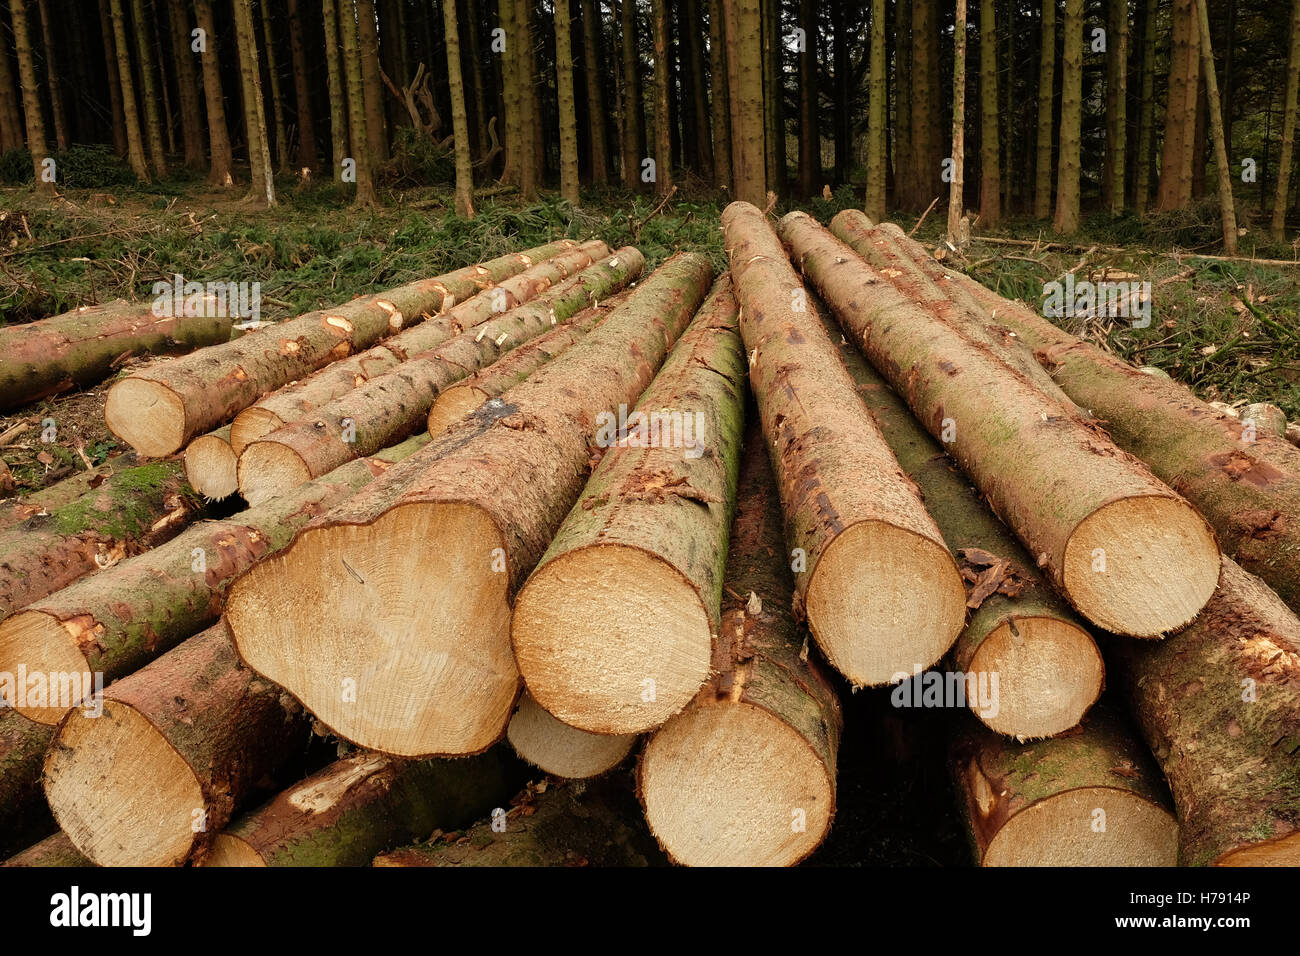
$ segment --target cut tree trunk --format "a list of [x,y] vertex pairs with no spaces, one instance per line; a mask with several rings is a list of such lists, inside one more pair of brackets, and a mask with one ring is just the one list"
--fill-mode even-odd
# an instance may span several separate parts
[[762,419],[787,521],[786,541],[796,586],[796,612],[805,618],[827,659],[856,686],[885,684],[918,666],[933,665],[952,644],[964,624],[966,595],[959,572],[934,523],[856,394],[829,338],[807,306],[807,294],[761,211],[746,203],[732,203],[723,214],[724,237],[742,314],[741,328],[750,362],[750,379]]
[[199,315],[158,315],[152,302],[136,303],[118,301],[107,305],[85,306],[64,314],[0,329],[0,409],[18,407],[76,387],[97,383],[112,373],[123,358],[130,354],[178,354],[229,341],[235,317],[231,314],[219,315],[213,298],[204,297],[201,304],[195,299]]
[[501,313],[506,306],[519,304],[545,292],[552,282],[559,281],[608,253],[608,246],[596,240],[541,262],[458,304],[434,318],[428,318],[364,352],[331,364],[298,382],[285,386],[238,413],[231,427],[231,448],[238,457],[248,445],[288,423],[302,421],[324,406],[388,372],[415,355],[434,348]]
[[[595,733],[632,735],[657,727],[689,702],[708,676],[719,607],[743,427],[745,363],[730,280],[720,280],[627,420],[626,438],[611,427],[597,433],[597,445],[604,451],[584,490],[515,601],[511,633],[516,659],[530,693],[541,706],[567,724]],[[610,579],[624,582],[617,590],[604,586]]]
[[665,861],[645,827],[630,788],[617,779],[604,779],[581,785],[545,782],[529,788],[505,814],[479,823],[466,832],[450,834],[434,842],[404,847],[375,857],[376,867],[638,867],[662,865]]
[[43,797],[40,779],[41,764],[54,733],[53,728],[35,722],[17,713],[0,710],[0,856],[7,856],[52,831],[55,826]]
[[464,825],[505,802],[522,782],[521,767],[502,747],[470,759],[403,761],[380,754],[360,752],[336,762],[284,792],[218,834],[204,865],[225,867],[328,866],[366,867],[378,853]]
[[134,555],[170,540],[199,516],[199,502],[184,481],[179,462],[165,461],[123,468],[75,498],[0,531],[0,619],[67,586],[93,572],[113,566],[124,557]]
[[1221,587],[1193,625],[1159,644],[1115,646],[1116,664],[1147,742],[1169,781],[1179,818],[1181,865],[1300,866],[1300,699],[1300,620],[1258,579],[1225,558]]
[[517,708],[507,728],[507,739],[517,754],[525,761],[551,775],[574,779],[590,778],[604,773],[621,764],[639,738],[637,734],[617,735],[594,734],[565,724],[538,705],[526,691],[520,697]]
[[792,612],[793,583],[785,557],[781,510],[760,424],[753,420],[745,434],[736,511],[726,563],[725,595],[710,679],[693,701],[650,738],[639,765],[639,791],[650,827],[671,859],[681,864],[708,866],[791,865],[808,856],[826,837],[834,813],[837,759],[843,719],[834,691],[815,660],[808,660],[806,634]]
[[612,310],[622,305],[629,293],[625,291],[604,302],[579,312],[568,322],[511,351],[488,367],[461,382],[441,391],[429,413],[427,423],[430,435],[436,437],[456,423],[472,414],[485,402],[502,394],[526,379],[540,367],[554,359],[600,324]]
[[1093,709],[1084,719],[1077,733],[1024,745],[1016,744],[970,721],[953,740],[949,760],[964,821],[978,863],[983,866],[1174,866],[1177,855],[1178,825],[1170,811],[1168,793],[1158,771],[1140,740],[1118,713],[1103,705]]
[[1094,640],[1068,606],[1049,586],[1011,532],[998,521],[904,404],[827,316],[828,333],[840,341],[840,355],[862,398],[905,472],[920,487],[927,509],[960,562],[968,590],[969,621],[953,648],[952,662],[956,670],[975,677],[977,688],[981,677],[998,683],[989,700],[967,695],[966,704],[991,729],[1023,740],[1053,736],[1073,728],[1098,698],[1104,682],[1104,663]]
[[207,499],[215,501],[222,500],[237,492],[237,455],[229,442],[233,425],[228,425],[204,435],[197,437],[187,445],[182,456],[186,478],[192,488]]
[[60,726],[44,766],[44,791],[57,822],[81,853],[101,866],[174,866],[202,858],[218,832],[262,778],[306,746],[311,726],[307,715],[291,697],[241,664],[224,622],[218,622],[107,689],[99,715],[74,710]]
[[573,248],[573,241],[564,240],[354,300],[335,308],[315,311],[196,354],[132,374],[111,387],[104,412],[109,429],[144,455],[158,457],[173,454],[194,437],[219,425],[266,393],[360,349],[367,348],[402,328],[406,316],[417,316],[429,310],[446,311],[452,305],[547,258]]
[[78,693],[77,684],[88,685],[93,674],[106,684],[131,673],[181,641],[214,623],[220,615],[222,596],[235,575],[288,544],[294,532],[317,515],[334,507],[393,463],[414,452],[428,440],[423,434],[373,459],[362,459],[277,499],[226,520],[202,523],[171,541],[51,595],[0,623],[0,674],[62,675],[79,681],[65,680],[39,694],[29,687],[16,710],[41,723],[57,723],[68,709],[89,698],[89,692]]
[[76,850],[69,838],[61,831],[53,835],[6,860],[3,866],[10,867],[94,867],[93,863]]
[[[533,300],[470,328],[437,347],[415,354],[398,366],[312,412],[310,419],[290,422],[249,445],[239,457],[240,494],[255,504],[324,473],[359,455],[370,453],[404,438],[427,421],[427,415],[441,388],[489,365],[518,344],[529,341],[590,305],[593,301],[618,291],[639,275],[644,259],[635,248],[627,246]],[[507,279],[501,304],[508,308],[527,296],[514,293],[521,283]],[[568,268],[577,269],[591,258],[583,252],[580,259],[557,257],[561,277]],[[543,285],[546,280],[527,280]]]
[[1115,447],[1100,430],[1041,392],[1032,381],[958,330],[941,309],[933,312],[911,301],[851,250],[804,213],[791,213],[779,225],[796,258],[836,314],[841,325],[904,398],[927,430],[941,441],[1058,588],[1087,619],[1109,630],[1137,637],[1157,637],[1187,625],[1202,608],[1217,584],[1219,556],[1212,530],[1187,502],[1153,477],[1143,464]]
[[[374,489],[305,529],[287,553],[262,562],[233,586],[225,608],[244,660],[295,694],[332,731],[363,746],[405,756],[476,753],[488,747],[503,734],[518,692],[519,677],[509,642],[510,600],[583,490],[600,412],[615,413],[640,395],[705,294],[713,270],[703,256],[684,253],[669,260],[583,341],[449,431]],[[340,680],[355,680],[355,704],[340,701]],[[296,625],[296,613],[309,614],[318,626],[309,633]]]

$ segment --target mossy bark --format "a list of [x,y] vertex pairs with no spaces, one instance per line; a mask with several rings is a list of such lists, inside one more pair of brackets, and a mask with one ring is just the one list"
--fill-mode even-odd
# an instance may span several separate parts
[[55,732],[53,728],[33,721],[15,712],[0,709],[0,857],[14,852],[54,829],[55,825],[44,799],[40,778],[42,761]]
[[96,865],[80,853],[64,833],[58,832],[8,859],[2,865],[9,867],[92,867]]

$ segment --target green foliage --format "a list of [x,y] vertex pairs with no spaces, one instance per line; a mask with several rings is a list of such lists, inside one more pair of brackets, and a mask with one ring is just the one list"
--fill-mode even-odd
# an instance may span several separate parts
[[376,183],[385,185],[422,186],[455,183],[455,159],[450,146],[444,146],[410,126],[400,126],[395,129],[392,146],[393,159],[382,168],[376,178]]
[[[135,183],[135,176],[128,166],[119,159],[110,147],[99,145],[83,145],[75,144],[53,155],[58,183],[61,188],[79,189],[129,185]],[[7,151],[0,156],[0,183],[7,185],[22,185],[34,182],[35,176],[31,153],[24,149]]]

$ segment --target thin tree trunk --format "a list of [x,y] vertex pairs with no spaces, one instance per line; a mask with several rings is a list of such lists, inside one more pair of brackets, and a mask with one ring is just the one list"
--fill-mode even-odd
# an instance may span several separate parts
[[785,154],[786,140],[782,115],[783,79],[781,72],[782,40],[780,33],[780,0],[759,0],[761,16],[761,63],[763,92],[765,168],[768,189],[781,195],[785,186]]
[[187,4],[176,3],[169,6],[168,13],[171,36],[172,55],[176,61],[181,113],[182,132],[186,166],[193,170],[200,170],[205,162],[205,147],[202,123],[202,109],[199,98],[197,77],[191,47],[190,23]]
[[[960,248],[964,239],[962,224],[964,212],[964,151],[967,38],[967,0],[956,0],[955,9],[952,128],[951,156],[952,164],[948,206],[947,231],[948,243],[955,248]],[[985,26],[981,23],[981,82],[984,75],[984,64],[987,54]],[[988,92],[981,83],[981,115],[985,114]],[[982,200],[986,196],[982,183]],[[992,1],[984,0],[986,6]]]
[[1106,135],[1107,146],[1103,201],[1112,215],[1118,215],[1123,209],[1125,198],[1125,178],[1127,155],[1127,80],[1129,33],[1128,0],[1108,0],[1107,8],[1108,18],[1106,65]]
[[542,123],[532,22],[532,0],[514,0],[513,23],[518,40],[515,45],[516,67],[515,79],[518,89],[521,122],[520,129],[520,197],[526,201],[537,199],[539,183],[545,172]]
[[[867,157],[866,214],[875,221],[885,217],[888,171],[887,146],[886,142],[888,110],[888,62],[886,58],[886,26],[885,22],[886,0],[871,0],[870,88]],[[963,149],[954,136],[954,155],[958,155]],[[964,91],[964,34],[962,41],[963,77],[960,85]],[[964,115],[964,107],[954,106],[954,113]],[[955,122],[954,133],[958,130]]]
[[692,113],[698,172],[703,176],[710,175],[714,167],[711,125],[702,46],[705,35],[702,25],[700,0],[686,0],[680,9],[686,25],[680,33],[687,48],[686,56],[691,92]]
[[624,129],[622,174],[624,187],[638,189],[644,188],[641,178],[641,161],[644,156],[644,115],[637,44],[637,0],[621,0],[621,43],[624,97],[623,103]]
[[365,111],[365,131],[371,169],[377,169],[388,160],[388,144],[384,102],[384,89],[380,75],[378,26],[375,13],[374,0],[356,0],[356,22],[362,84],[362,92]]
[[[1205,84],[1205,100],[1217,168],[1219,201],[1225,254],[1232,257],[1237,254],[1238,229],[1232,192],[1232,175],[1226,151],[1223,122],[1220,110],[1220,100],[1214,65],[1211,37],[1206,0],[1196,0],[1200,37],[1201,68]],[[1294,123],[1294,111],[1288,118]]]
[[820,174],[820,133],[817,120],[817,29],[815,0],[799,0],[799,25],[804,31],[805,50],[798,52],[799,75],[799,190],[801,198],[813,197]]
[[1052,147],[1055,58],[1055,32],[1057,0],[1042,0],[1041,29],[1041,45],[1039,71],[1034,209],[1034,218],[1046,221],[1052,214]]
[[140,79],[141,103],[150,162],[156,176],[166,176],[166,162],[160,113],[160,98],[158,89],[154,51],[149,40],[149,26],[143,0],[130,0],[136,53]]
[[339,29],[342,49],[342,63],[345,69],[349,119],[348,123],[350,156],[353,162],[356,185],[355,205],[365,207],[378,205],[372,178],[373,163],[369,137],[367,132],[368,114],[366,97],[364,92],[361,45],[358,33],[359,27],[351,0],[338,0]]
[[275,51],[275,37],[273,29],[269,3],[265,0],[260,5],[263,40],[267,53],[267,70],[270,81],[275,131],[275,168],[282,172],[289,171],[289,155],[285,114],[278,63]]
[[231,185],[232,152],[222,90],[214,19],[211,0],[195,0],[196,24],[205,37],[205,44],[201,52],[204,91],[209,134],[210,164],[208,183],[220,186]]
[[[114,38],[112,20],[109,10],[108,0],[99,0],[98,6],[105,65],[105,76],[109,94],[109,106],[111,114],[108,120],[112,130],[115,152],[118,157],[124,159],[128,156],[128,146]],[[0,94],[4,93],[11,83],[6,84],[6,74],[8,67],[7,58],[5,63],[0,63]],[[0,125],[4,120],[5,103],[0,102]],[[11,103],[16,113],[16,93]],[[4,96],[0,95],[0,101],[4,100]]]
[[[166,52],[163,46],[161,32],[157,16],[153,15],[151,21],[153,48],[159,68],[158,71],[159,87],[162,99],[162,126],[166,139],[166,149],[168,153],[176,153],[175,115],[172,107],[168,77]],[[157,9],[156,3],[154,9],[155,13]]]
[[1300,91],[1300,0],[1293,0],[1290,46],[1287,68],[1286,89],[1284,104],[1284,118],[1278,167],[1278,174],[1270,227],[1271,238],[1279,242],[1283,241],[1291,177],[1296,123],[1297,98]]
[[234,3],[235,23],[245,107],[245,119],[251,175],[251,180],[247,200],[256,204],[270,207],[276,204],[261,84],[257,41],[251,6],[243,3]]
[[20,84],[22,88],[23,108],[26,124],[26,143],[32,157],[35,176],[35,188],[38,195],[53,195],[56,183],[47,180],[48,172],[45,167],[48,150],[26,8],[27,0],[9,0],[14,32]]
[[672,94],[669,55],[670,45],[668,31],[667,0],[651,0],[654,51],[655,121],[655,151],[656,195],[666,196],[672,187],[672,148],[670,102]]
[[471,65],[470,74],[470,84],[475,117],[475,131],[478,155],[483,158],[490,150],[488,131],[490,120],[486,103],[483,65],[480,46],[478,0],[466,0],[466,22],[468,26],[468,52]]
[[[560,190],[562,198],[575,205],[579,204],[579,167],[577,125],[572,48],[572,21],[569,0],[555,0],[556,73],[560,150]],[[594,124],[598,119],[593,116],[589,121]]]
[[761,27],[759,0],[721,0],[725,16],[729,100],[731,116],[731,139],[734,193],[738,200],[764,208],[767,201],[766,162],[762,64],[760,43]]
[[996,20],[994,0],[981,0],[980,15],[980,73],[981,141],[980,226],[986,229],[1000,223],[1002,215],[1001,198],[1000,145],[997,72],[998,68]]
[[522,180],[522,165],[524,154],[522,143],[523,129],[517,46],[523,42],[523,37],[515,28],[515,0],[497,0],[499,28],[503,31],[504,37],[504,48],[497,53],[502,65],[505,150],[502,172],[499,181],[503,185],[519,185]]
[[[5,44],[0,44],[0,52],[4,52],[0,59],[0,150],[5,151],[24,148],[25,143],[25,135],[21,113],[19,109],[20,95],[7,49]],[[110,76],[117,70],[116,60],[110,56],[106,45],[106,53]],[[101,23],[104,22],[103,5],[107,0],[101,0]],[[125,154],[124,142],[120,154]]]
[[1138,123],[1138,143],[1134,174],[1133,197],[1133,209],[1140,215],[1145,214],[1150,198],[1150,181],[1154,135],[1155,106],[1154,87],[1156,37],[1156,28],[1159,0],[1145,0],[1140,103],[1140,113]]
[[47,74],[57,150],[62,151],[66,149],[69,142],[68,126],[65,111],[61,80],[59,68],[60,60],[56,53],[55,39],[47,0],[37,0],[40,19]]
[[[288,0],[287,10],[289,19],[290,41],[294,77],[298,142],[297,163],[300,167],[314,170],[318,168],[318,157],[308,78],[308,66],[304,46],[304,33],[301,13],[298,6],[299,0]],[[332,55],[337,57],[337,44],[333,36],[327,36],[327,43],[331,44]]]
[[[896,72],[895,94],[896,102],[894,127],[896,131],[894,147],[895,181],[894,205],[903,209],[912,209],[920,190],[918,186],[919,171],[914,165],[912,125],[912,104],[914,93],[911,81],[913,0],[896,0],[895,46]],[[837,61],[837,75],[840,69]]]
[[333,165],[332,178],[338,182],[343,172],[343,164],[349,153],[350,136],[348,119],[350,98],[346,88],[345,69],[341,53],[343,38],[335,0],[322,0],[325,52],[330,102],[330,129]]
[[451,99],[456,173],[455,194],[455,210],[457,215],[465,219],[473,219],[475,214],[472,201],[473,183],[470,142],[461,67],[459,30],[455,0],[443,0],[444,36]]
[[714,163],[713,176],[715,188],[730,192],[732,188],[732,157],[727,54],[724,36],[725,30],[722,0],[709,0],[709,17],[711,101]]
[[1062,61],[1062,98],[1056,206],[1053,224],[1056,233],[1070,235],[1078,230],[1080,210],[1080,186],[1082,103],[1082,58],[1083,0],[1065,0],[1064,43]]
[[1157,212],[1184,208],[1192,198],[1192,171],[1199,84],[1199,25],[1194,0],[1173,0],[1171,48],[1163,147],[1160,164],[1160,179],[1154,208]]

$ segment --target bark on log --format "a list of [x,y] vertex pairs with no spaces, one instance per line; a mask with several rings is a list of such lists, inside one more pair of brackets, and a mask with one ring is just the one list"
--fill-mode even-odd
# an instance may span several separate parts
[[629,416],[625,436],[620,426],[604,428],[596,436],[603,453],[584,490],[516,599],[510,631],[516,660],[530,694],[541,706],[567,724],[597,734],[637,734],[660,725],[692,700],[708,676],[719,619],[722,582],[735,497],[745,402],[745,359],[730,278],[720,279]]
[[261,779],[306,745],[311,723],[300,705],[281,689],[243,666],[222,621],[111,686],[104,695],[102,715],[73,710],[60,726],[44,764],[44,792],[57,822],[81,853],[103,866],[175,866],[203,858],[214,837]]
[[174,316],[153,314],[153,302],[131,303],[120,301],[106,305],[86,306],[61,315],[0,329],[0,410],[18,407],[75,387],[97,383],[110,374],[119,359],[129,354],[178,354],[229,341],[235,316],[200,315]]
[[807,307],[807,294],[760,210],[738,201],[723,213],[724,235],[741,312],[741,331],[749,354],[750,375],[786,517],[786,540],[795,581],[795,605],[830,662],[856,686],[886,684],[899,672],[932,665],[952,645],[965,620],[965,591],[957,568],[934,523],[856,394],[829,338]]
[[193,489],[209,500],[222,500],[237,492],[237,456],[229,442],[233,425],[228,425],[192,440],[186,447],[182,456],[186,477]]
[[179,462],[165,461],[127,467],[106,477],[74,499],[50,510],[48,514],[36,514],[0,532],[0,619],[69,585],[89,574],[114,565],[125,557],[138,554],[175,537],[199,515],[201,505],[182,476]]
[[549,774],[563,778],[578,779],[598,776],[620,764],[630,752],[639,737],[635,734],[619,735],[596,734],[565,724],[538,705],[525,691],[519,698],[518,705],[508,725],[506,735],[514,750],[523,760]]
[[807,634],[797,623],[792,608],[793,584],[785,557],[780,505],[761,428],[755,420],[746,431],[736,512],[727,559],[721,624],[709,681],[685,710],[667,722],[649,739],[639,765],[639,791],[651,829],[672,861],[690,866],[793,865],[812,853],[828,833],[835,806],[837,756],[842,732],[842,715],[835,693],[816,661],[808,659]]
[[[583,489],[599,414],[636,401],[703,298],[713,271],[703,256],[685,254],[669,259],[596,329],[554,361],[453,428],[362,496],[303,530],[288,552],[263,562],[232,586],[226,611],[241,656],[253,667],[290,690],[332,731],[363,746],[407,756],[481,752],[505,731],[520,683],[509,641],[510,600]],[[355,704],[340,701],[340,680],[354,681]],[[318,627],[309,634],[294,623],[297,614],[308,614]]]
[[0,528],[8,528],[36,515],[47,514],[82,497],[86,492],[100,486],[105,479],[123,470],[134,467],[140,463],[134,453],[129,450],[123,454],[107,460],[98,466],[79,472],[45,487],[31,492],[24,496],[6,502],[0,512]]
[[625,291],[597,305],[581,311],[568,322],[511,351],[488,367],[441,391],[429,412],[427,423],[430,435],[436,438],[454,424],[469,416],[485,402],[500,395],[526,379],[541,366],[551,361],[601,323],[608,314],[624,302],[629,293]]
[[375,857],[375,867],[638,867],[662,865],[666,862],[645,826],[631,789],[616,778],[605,778],[579,786],[546,782],[529,788],[502,817],[482,822],[463,833],[446,834],[434,842],[405,847]]
[[225,422],[266,393],[381,340],[427,312],[439,312],[534,263],[571,249],[576,243],[564,240],[358,299],[333,308],[315,311],[187,357],[168,361],[128,376],[111,387],[104,407],[108,428],[143,455],[160,458],[178,451],[193,438]]
[[1185,500],[1155,478],[1139,460],[1117,449],[1103,432],[1061,406],[987,348],[962,334],[941,307],[933,313],[911,302],[852,251],[804,213],[790,213],[779,225],[797,260],[867,357],[900,393],[929,432],[944,441],[949,452],[1075,608],[1093,623],[1112,631],[1138,637],[1157,637],[1187,625],[1207,602],[1218,581],[1219,553],[1211,528]]
[[1168,779],[1179,816],[1181,865],[1300,866],[1300,619],[1260,580],[1225,558],[1220,588],[1193,625],[1158,644],[1114,643],[1112,659],[1147,742]]
[[249,445],[239,457],[240,494],[254,504],[331,470],[348,460],[397,442],[427,421],[427,413],[442,387],[490,364],[518,344],[529,341],[603,297],[616,292],[638,276],[645,260],[634,247],[625,247],[532,301],[466,330],[438,347],[411,356],[407,361],[314,411],[310,418],[286,424]]
[[7,709],[0,709],[0,856],[11,854],[56,828],[41,791],[40,768],[47,748],[54,734],[53,729]]
[[6,860],[3,865],[7,867],[94,867],[93,863],[79,852],[65,834],[60,831]]
[[302,380],[275,391],[238,414],[231,425],[231,446],[238,457],[248,445],[287,423],[305,420],[317,409],[393,369],[412,356],[427,351],[517,305],[530,300],[609,253],[606,243],[596,240],[539,263],[454,306],[442,314],[387,339],[383,343],[350,358],[332,364]]
[[[288,544],[294,533],[314,517],[334,507],[395,462],[427,443],[427,436],[419,436],[372,459],[362,459],[286,495],[222,521],[206,522],[162,545],[53,594],[0,623],[0,673],[40,675],[43,693],[28,689],[18,711],[45,724],[57,724],[67,710],[89,696],[84,688],[79,694],[72,678],[85,682],[100,674],[105,684],[129,674],[191,635],[215,623],[221,612],[223,594],[235,575]],[[63,679],[57,688],[51,674]]]
[[1091,710],[1075,733],[1027,744],[1017,744],[988,730],[971,719],[954,739],[949,762],[977,863],[983,866],[1174,866],[1177,857],[1178,825],[1170,811],[1168,792],[1144,745],[1118,713],[1103,704]]
[[1104,662],[1096,643],[1066,602],[1053,592],[1028,555],[912,415],[906,405],[845,338],[827,312],[823,317],[828,333],[839,342],[840,355],[863,400],[903,468],[920,489],[927,508],[961,565],[968,592],[969,621],[951,650],[951,665],[976,680],[966,688],[989,687],[989,700],[967,694],[966,704],[981,721],[997,732],[1023,740],[1053,736],[1074,727],[1100,696],[1104,682]]
[[410,842],[428,838],[437,830],[458,828],[505,802],[523,783],[522,767],[501,747],[466,759],[407,761],[364,751],[335,762],[237,821],[217,836],[203,865],[267,867],[294,866],[367,866],[377,854]]

